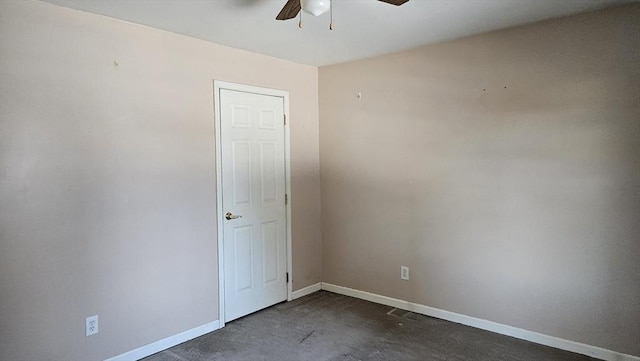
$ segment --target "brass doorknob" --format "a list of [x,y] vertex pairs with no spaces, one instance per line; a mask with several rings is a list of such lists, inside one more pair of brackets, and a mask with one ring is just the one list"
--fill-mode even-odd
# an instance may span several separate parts
[[228,212],[225,214],[225,218],[228,220],[231,220],[239,218],[243,218],[242,217],[241,215],[234,215],[230,212]]

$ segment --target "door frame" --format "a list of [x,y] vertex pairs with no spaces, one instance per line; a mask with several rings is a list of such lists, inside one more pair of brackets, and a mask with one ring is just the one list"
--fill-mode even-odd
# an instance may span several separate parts
[[289,91],[287,91],[240,84],[217,80],[213,80],[214,94],[214,127],[216,174],[216,209],[217,235],[219,299],[219,322],[221,328],[225,326],[225,306],[224,273],[223,211],[222,206],[222,159],[220,94],[221,90],[227,90],[238,91],[263,95],[281,97],[283,101],[283,111],[286,121],[284,127],[285,184],[285,192],[288,196],[288,201],[285,206],[286,212],[286,271],[289,276],[287,284],[287,302],[292,300],[292,283],[293,278],[292,265],[291,208],[292,201],[291,184],[290,147]]

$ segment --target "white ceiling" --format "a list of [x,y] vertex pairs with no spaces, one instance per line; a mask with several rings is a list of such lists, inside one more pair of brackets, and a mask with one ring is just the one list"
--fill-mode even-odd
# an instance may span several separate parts
[[298,18],[286,21],[275,21],[276,16],[287,0],[44,0],[51,3],[145,25],[275,57],[309,65],[322,66],[394,52],[471,35],[629,2],[634,0],[412,0],[399,7],[373,0],[333,0],[334,12],[334,31],[329,31],[329,13],[316,17],[303,14],[304,28],[298,29]]

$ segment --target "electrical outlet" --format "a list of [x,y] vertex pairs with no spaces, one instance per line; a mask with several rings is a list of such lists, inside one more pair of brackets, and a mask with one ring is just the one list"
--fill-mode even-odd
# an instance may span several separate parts
[[409,280],[409,267],[407,266],[401,266],[401,279],[404,280]]
[[99,316],[95,315],[86,318],[86,336],[90,336],[98,333],[99,330],[98,325],[98,317]]

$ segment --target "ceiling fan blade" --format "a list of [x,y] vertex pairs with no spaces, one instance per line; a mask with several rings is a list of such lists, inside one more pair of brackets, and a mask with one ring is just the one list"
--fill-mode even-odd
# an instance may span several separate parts
[[394,5],[399,6],[409,1],[410,0],[379,0],[379,1]]
[[276,18],[278,20],[287,20],[293,18],[297,16],[301,9],[300,0],[288,0]]

